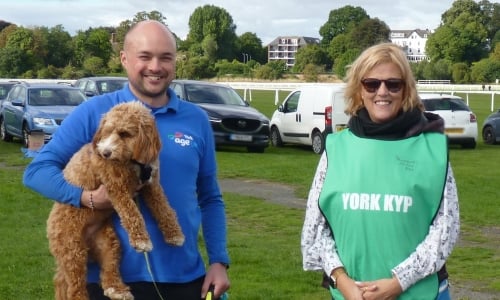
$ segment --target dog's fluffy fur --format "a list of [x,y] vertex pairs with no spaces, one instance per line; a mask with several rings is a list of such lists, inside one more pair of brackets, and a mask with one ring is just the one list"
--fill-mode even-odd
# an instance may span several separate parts
[[[119,216],[121,223],[128,233],[130,243],[138,252],[147,252],[152,250],[152,243],[146,230],[145,223],[133,198],[139,186],[143,184],[140,192],[156,220],[164,236],[165,241],[174,245],[183,245],[184,236],[177,221],[176,213],[170,206],[159,181],[158,170],[158,156],[161,145],[154,118],[148,108],[137,101],[118,105],[104,115],[92,142],[86,145],[72,157],[63,172],[65,179],[72,184],[87,190],[96,190],[102,183],[106,188],[114,210],[98,210],[84,207],[78,208],[65,204],[55,203],[47,221],[47,233],[50,251],[55,258],[57,267],[54,279],[55,289],[55,299],[60,300],[71,300],[88,299],[86,288],[87,262],[89,258],[98,262],[101,267],[100,281],[105,295],[112,299],[134,299],[128,286],[124,284],[119,273],[120,251],[120,244],[113,227],[110,217],[115,210]],[[141,182],[143,166],[152,171],[148,182]]]

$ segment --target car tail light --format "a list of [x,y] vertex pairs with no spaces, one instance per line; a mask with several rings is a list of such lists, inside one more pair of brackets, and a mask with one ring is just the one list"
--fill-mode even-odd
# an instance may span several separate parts
[[476,123],[477,121],[476,115],[474,113],[470,113],[470,123]]
[[325,125],[332,125],[332,108],[331,106],[327,106],[326,108],[325,106]]

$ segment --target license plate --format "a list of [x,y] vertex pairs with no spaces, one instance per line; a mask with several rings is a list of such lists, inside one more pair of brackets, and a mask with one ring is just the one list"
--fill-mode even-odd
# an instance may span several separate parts
[[233,134],[229,136],[232,141],[238,141],[251,142],[252,140],[252,136],[250,135]]
[[463,133],[464,129],[462,128],[446,128],[445,131],[445,133],[450,134],[459,134]]

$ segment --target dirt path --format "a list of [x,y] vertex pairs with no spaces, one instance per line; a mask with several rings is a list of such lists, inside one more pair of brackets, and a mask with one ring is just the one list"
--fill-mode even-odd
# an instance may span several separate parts
[[[219,181],[222,191],[264,199],[271,202],[294,208],[305,209],[306,205],[306,199],[297,198],[292,187],[283,184],[267,182],[266,181],[250,179],[223,179]],[[452,299],[457,300],[500,300],[500,294],[496,294],[474,291],[472,287],[456,286],[452,284],[450,288]],[[497,235],[490,238],[499,239],[500,235],[497,231]]]

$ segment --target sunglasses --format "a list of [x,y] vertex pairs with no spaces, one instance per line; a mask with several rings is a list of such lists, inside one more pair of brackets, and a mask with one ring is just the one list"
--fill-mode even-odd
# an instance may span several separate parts
[[405,83],[403,79],[390,79],[382,80],[374,78],[366,78],[362,80],[361,81],[361,82],[364,88],[367,92],[372,93],[376,92],[380,87],[382,83],[384,83],[387,89],[392,93],[396,93],[400,91],[403,87],[404,83]]

